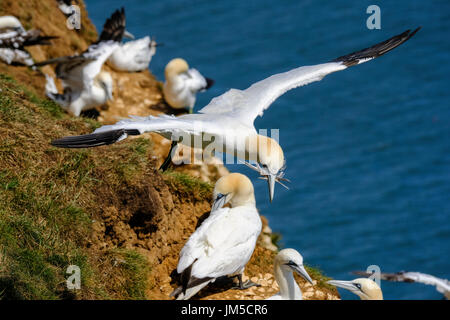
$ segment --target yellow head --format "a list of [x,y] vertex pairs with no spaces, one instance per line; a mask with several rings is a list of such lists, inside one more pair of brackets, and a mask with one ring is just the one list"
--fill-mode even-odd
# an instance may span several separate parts
[[285,160],[283,151],[279,144],[274,139],[261,135],[254,135],[246,138],[246,149],[248,152],[247,158],[251,161],[255,161],[259,164],[255,167],[249,164],[246,164],[256,171],[258,171],[262,177],[268,181],[270,201],[273,201],[274,193],[275,183],[286,179],[283,178],[285,165]]
[[170,79],[173,76],[175,76],[181,73],[188,71],[189,67],[188,63],[183,59],[181,58],[176,58],[174,59],[173,59],[166,65],[165,70],[165,76],[166,80]]
[[213,203],[211,212],[223,206],[228,203],[233,207],[241,206],[250,204],[251,205],[255,205],[254,189],[252,183],[249,178],[242,174],[238,173],[232,173],[228,175],[221,178],[216,182],[213,194],[214,203]]
[[377,283],[370,279],[366,278],[359,278],[351,281],[331,280],[326,283],[348,290],[357,295],[363,300],[383,300],[383,297],[381,289],[377,284]]

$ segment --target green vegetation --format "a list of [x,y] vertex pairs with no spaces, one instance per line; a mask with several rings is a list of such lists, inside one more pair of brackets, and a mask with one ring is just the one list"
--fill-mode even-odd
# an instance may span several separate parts
[[[49,144],[52,138],[69,134],[84,133],[100,126],[95,120],[80,118],[74,119],[63,113],[59,106],[35,94],[34,90],[18,84],[16,80],[6,75],[0,75],[0,294],[0,299],[71,299],[75,298],[94,299],[103,298],[144,299],[147,285],[148,266],[144,257],[133,250],[123,250],[101,253],[90,250],[88,245],[94,217],[98,212],[97,187],[112,188],[148,169],[145,164],[148,160],[147,152],[151,143],[148,139],[137,139],[114,147],[119,153],[93,152],[89,150],[79,150],[75,151],[56,149]],[[69,265],[77,265],[81,270],[81,290],[71,291],[66,288],[66,270]],[[114,266],[118,255],[125,262]],[[122,278],[115,276],[118,271]]]
[[196,178],[184,173],[169,170],[162,173],[167,183],[172,184],[175,188],[181,192],[193,194],[194,196],[210,198],[213,187],[210,183],[204,182]]

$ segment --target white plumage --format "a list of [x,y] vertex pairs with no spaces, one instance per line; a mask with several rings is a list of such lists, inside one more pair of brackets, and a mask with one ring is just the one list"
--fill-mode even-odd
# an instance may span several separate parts
[[32,66],[34,62],[29,52],[24,48],[28,46],[39,45],[48,45],[50,39],[55,38],[51,36],[41,36],[40,31],[35,29],[26,31],[18,19],[13,16],[2,16],[0,19],[0,60],[1,60],[8,64],[16,63],[21,65]]
[[312,280],[303,265],[303,258],[299,252],[293,249],[282,249],[277,255],[274,260],[274,271],[275,279],[280,289],[278,293],[266,300],[303,300],[302,292],[295,280],[293,273],[294,271],[307,281],[312,284]]
[[192,113],[196,98],[197,93],[208,89],[213,83],[213,81],[201,75],[199,71],[193,68],[190,68],[185,60],[180,58],[177,58],[170,61],[165,68],[165,81],[163,89],[164,97],[168,104],[175,109],[182,109],[187,108],[191,114]]
[[123,43],[116,49],[108,59],[107,63],[116,70],[121,71],[136,72],[144,70],[148,68],[152,58],[156,52],[156,48],[157,44],[153,39],[152,41],[148,35],[146,37],[136,40]]
[[61,79],[64,90],[63,94],[58,94],[54,81],[50,76],[46,76],[47,81],[46,88],[46,95],[61,106],[66,111],[75,116],[79,116],[82,111],[88,110],[104,104],[112,98],[113,82],[111,75],[106,72],[101,72],[103,65],[112,53],[117,49],[125,31],[125,15],[123,7],[121,10],[116,10],[112,15],[105,23],[104,28],[97,42],[91,45],[82,53],[78,55],[55,58],[34,65],[41,66],[51,64],[56,64],[55,72],[58,78]]
[[[261,116],[274,100],[289,90],[312,82],[321,80],[324,76],[379,56],[395,48],[412,37],[418,30],[412,31],[408,30],[383,42],[357,52],[337,58],[331,62],[317,65],[300,67],[287,72],[274,75],[256,83],[245,90],[232,89],[220,96],[215,98],[196,114],[183,115],[177,118],[173,117],[159,117],[137,118],[120,121],[114,125],[104,126],[96,130],[94,134],[75,137],[68,137],[53,141],[52,144],[59,147],[72,148],[90,147],[108,144],[124,139],[130,134],[136,135],[146,132],[156,132],[173,141],[178,141],[181,135],[183,138],[182,143],[192,147],[192,140],[201,137],[209,137],[201,140],[205,149],[210,141],[214,141],[215,151],[229,153],[242,159],[256,161],[262,165],[252,166],[263,177],[267,179],[269,188],[270,200],[274,197],[274,183],[283,179],[285,163],[283,151],[275,140],[258,135],[254,126],[254,121],[257,116]],[[173,77],[175,85],[170,90],[182,92],[188,91],[183,85],[183,80],[189,76],[185,73],[188,69],[187,64],[180,59],[166,70],[166,80],[174,74],[184,73],[182,78]],[[166,101],[170,95],[165,88]]]
[[[252,185],[249,179],[241,174],[233,173],[220,179],[216,184],[214,193],[216,202],[209,216],[191,236],[181,251],[177,269],[184,279],[184,285],[174,291],[173,295],[177,296],[177,299],[188,299],[194,295],[202,288],[219,277],[226,276],[241,275],[254,250],[262,226],[260,217],[256,208]],[[227,202],[231,203],[232,208],[219,208]]]

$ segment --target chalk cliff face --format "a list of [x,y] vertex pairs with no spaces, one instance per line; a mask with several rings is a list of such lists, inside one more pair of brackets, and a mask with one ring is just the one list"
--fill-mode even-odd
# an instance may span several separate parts
[[[106,299],[169,299],[169,294],[178,284],[176,269],[179,252],[190,235],[209,214],[213,182],[229,172],[216,158],[207,164],[178,166],[163,174],[157,169],[170,148],[170,142],[155,134],[148,134],[109,146],[86,150],[62,150],[50,146],[50,140],[63,136],[88,133],[100,125],[111,123],[129,115],[147,116],[174,112],[164,101],[161,90],[161,83],[148,71],[136,73],[115,72],[105,65],[105,70],[111,72],[114,82],[114,100],[99,109],[95,120],[86,117],[74,118],[66,114],[56,105],[45,98],[44,90],[45,80],[42,72],[53,74],[52,67],[46,66],[40,71],[33,71],[25,67],[14,67],[0,62],[0,297],[12,299]],[[83,1],[78,1],[81,9],[81,31],[69,30],[66,26],[66,18],[58,8],[55,0],[35,0],[21,1],[5,0],[0,3],[0,15],[14,15],[20,19],[25,28],[38,28],[45,34],[59,37],[49,46],[34,47],[29,50],[36,61],[72,54],[82,51],[97,38],[97,32],[89,19]],[[271,232],[266,220],[262,216],[264,229],[254,254],[246,270],[246,275],[263,286],[243,291],[230,290],[228,285],[212,285],[196,297],[203,299],[264,299],[279,291],[273,277],[273,260],[276,248],[271,241]],[[317,270],[309,269],[316,284],[314,288],[297,278],[306,299],[338,299],[336,291],[324,284],[325,278]],[[81,290],[69,290],[65,285],[66,269],[71,264],[81,268]]]

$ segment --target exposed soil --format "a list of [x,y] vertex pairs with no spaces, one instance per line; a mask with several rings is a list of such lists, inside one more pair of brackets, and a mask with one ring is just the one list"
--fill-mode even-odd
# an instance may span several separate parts
[[[102,147],[89,151],[88,158],[98,167],[89,167],[89,175],[101,182],[95,192],[77,195],[76,204],[88,212],[92,221],[89,234],[80,244],[90,252],[90,260],[95,261],[99,268],[112,268],[110,263],[103,263],[111,249],[126,248],[135,250],[145,257],[151,269],[146,294],[148,299],[170,299],[169,294],[177,285],[178,278],[175,271],[179,253],[189,236],[210,212],[211,184],[229,171],[214,158],[209,164],[177,166],[171,169],[175,172],[183,172],[198,179],[194,186],[184,184],[176,175],[164,174],[157,170],[169,150],[170,142],[156,134],[148,134],[143,137],[128,139],[113,146]],[[55,0],[30,0],[26,1],[4,0],[0,4],[0,15],[13,14],[21,20],[25,28],[39,28],[43,34],[59,36],[52,45],[32,47],[30,51],[36,61],[81,52],[96,39],[97,33],[87,14],[83,1],[78,1],[82,11],[82,31],[71,31],[64,26],[66,18],[58,9]],[[104,69],[112,73],[114,81],[114,100],[99,109],[97,120],[101,123],[108,124],[130,115],[146,116],[174,112],[164,101],[161,90],[161,83],[148,71],[136,73],[116,72],[105,65]],[[211,284],[195,298],[208,299],[264,299],[279,291],[273,280],[273,259],[275,255],[269,234],[264,232],[246,269],[246,275],[263,286],[243,291],[229,289],[231,284]],[[71,156],[75,157],[78,153],[64,150],[58,154],[49,147],[48,142],[62,134],[86,134],[92,129],[67,116],[59,120],[49,120],[48,132],[34,134],[35,128],[26,127],[26,123],[20,125],[30,139],[37,139],[36,148],[42,150],[41,155],[46,157],[35,161],[42,161],[42,168],[54,165]],[[23,85],[32,89],[40,99],[44,97],[45,78],[40,71],[32,71],[25,67],[12,67],[0,62],[0,73],[9,75]],[[312,274],[318,285],[313,288],[297,277],[306,299],[338,299],[337,291],[323,285],[322,276]],[[145,163],[132,154],[141,140],[150,145],[149,150],[144,152]],[[136,173],[117,169],[121,164],[121,154],[126,161],[136,159]],[[82,298],[99,298],[97,294],[85,294]],[[41,71],[52,74],[52,68],[48,66]],[[106,279],[110,281],[120,283],[124,278]],[[14,138],[13,130],[2,132]],[[268,231],[267,222],[263,217],[263,223]],[[104,275],[109,277],[112,273],[104,271]],[[25,172],[29,168],[15,168]]]

